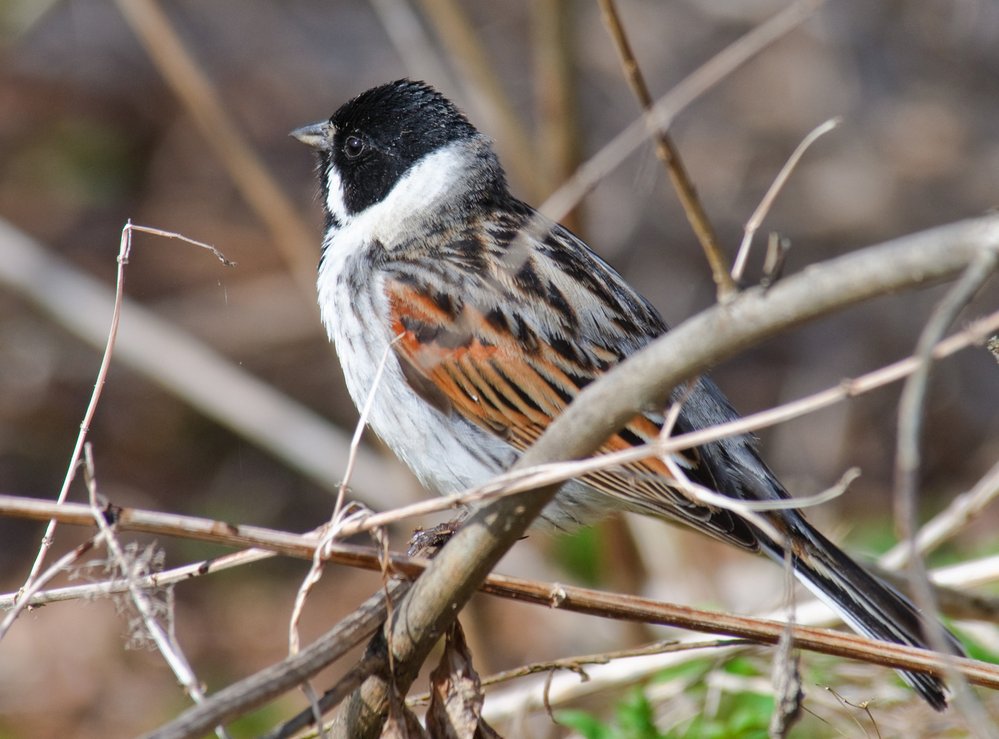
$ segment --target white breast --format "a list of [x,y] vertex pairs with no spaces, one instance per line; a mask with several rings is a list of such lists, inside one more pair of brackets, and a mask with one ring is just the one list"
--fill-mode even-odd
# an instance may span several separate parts
[[[398,361],[392,350],[388,306],[378,274],[364,265],[375,263],[363,252],[373,247],[344,239],[341,234],[328,240],[318,279],[319,300],[323,322],[336,348],[351,398],[360,410],[372,396],[368,425],[414,472],[424,485],[441,494],[457,492],[486,481],[513,463],[516,454],[509,446],[459,418],[445,416],[416,395],[405,380]],[[385,366],[377,387],[374,380],[383,361]]]
[[[359,410],[372,398],[367,422],[372,429],[417,476],[425,486],[440,494],[456,493],[483,483],[512,467],[519,454],[504,441],[456,415],[446,416],[419,397],[408,385],[393,351],[389,307],[381,277],[375,267],[408,235],[424,227],[426,219],[460,195],[470,174],[469,163],[482,143],[470,140],[447,146],[423,159],[404,175],[383,200],[356,214],[347,214],[339,178],[331,178],[327,205],[340,222],[340,228],[328,235],[318,278],[319,300],[323,322],[339,356],[349,393]],[[567,528],[591,519],[608,503],[605,496],[580,483],[568,483],[558,501],[547,508],[543,517],[551,524]],[[377,386],[375,382],[381,363],[385,365]]]

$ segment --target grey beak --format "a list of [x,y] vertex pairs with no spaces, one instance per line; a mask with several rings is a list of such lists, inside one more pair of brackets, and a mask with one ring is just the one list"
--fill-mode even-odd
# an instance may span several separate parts
[[329,147],[330,131],[330,127],[328,122],[324,121],[302,127],[292,131],[289,135],[297,139],[304,144],[313,148],[321,150]]

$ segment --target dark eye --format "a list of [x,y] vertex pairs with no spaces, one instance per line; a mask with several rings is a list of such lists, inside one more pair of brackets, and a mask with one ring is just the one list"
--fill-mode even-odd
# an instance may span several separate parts
[[365,148],[364,142],[360,137],[353,135],[347,137],[344,143],[344,152],[348,158],[353,159],[361,155]]

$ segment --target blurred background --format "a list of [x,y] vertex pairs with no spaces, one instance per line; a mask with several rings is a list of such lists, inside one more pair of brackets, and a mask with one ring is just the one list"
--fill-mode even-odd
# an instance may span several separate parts
[[[595,3],[572,0],[509,3],[387,0],[201,1],[4,0],[0,11],[0,490],[53,500],[58,493],[98,369],[110,318],[120,234],[127,219],[214,245],[238,265],[227,269],[206,252],[178,241],[137,234],[126,273],[123,330],[90,434],[100,491],[116,503],[304,532],[328,519],[357,415],[318,317],[313,284],[322,224],[312,153],[286,135],[291,129],[327,117],[350,96],[403,75],[428,80],[452,98],[496,143],[517,194],[535,205],[639,113]],[[898,235],[985,213],[999,204],[999,4],[991,0],[912,3],[841,0],[826,7],[682,112],[672,132],[730,260],[745,223],[790,152],[813,127],[836,115],[843,124],[809,150],[761,228],[746,279],[758,280],[768,230],[792,240],[787,272]],[[130,623],[106,600],[52,605],[24,614],[0,647],[0,736],[126,736],[155,727],[187,704],[158,653],[126,648]],[[744,611],[781,605],[780,569],[653,522],[603,523],[574,537],[531,536],[506,559],[501,571]],[[892,543],[891,496],[898,385],[760,434],[764,455],[795,495],[818,493],[854,465],[863,471],[846,495],[810,514],[831,537],[864,554],[882,551]],[[714,301],[710,272],[651,146],[644,146],[604,179],[571,214],[571,225],[676,324]],[[741,411],[750,412],[802,396],[908,355],[943,287],[878,300],[770,341],[717,368],[713,375]],[[306,565],[275,560],[177,587],[174,629],[200,678],[213,690],[283,657],[292,601]],[[974,348],[936,367],[930,393],[924,446],[923,513],[928,517],[975,483],[999,458],[999,372],[988,352]],[[660,95],[785,3],[621,0],[619,10],[653,95]],[[629,646],[651,637],[651,630],[481,599],[473,601],[464,620],[480,673],[545,659]],[[425,495],[375,439],[368,436],[353,484],[357,497],[379,511]],[[332,566],[307,607],[302,637],[316,636],[378,587],[377,576]],[[0,522],[0,588],[17,590],[36,552],[43,526],[4,518]],[[996,510],[990,510],[938,555],[942,563],[996,552]],[[160,540],[169,567],[222,552],[199,543]],[[248,736],[305,705],[290,695],[240,728]],[[965,319],[999,308],[994,280],[965,313]],[[62,527],[55,542],[60,554],[90,534]],[[534,737],[565,733],[546,719],[532,728]],[[412,526],[399,526],[392,540],[402,547]],[[77,580],[101,576],[92,568],[72,573]],[[86,497],[78,481],[70,499]]]

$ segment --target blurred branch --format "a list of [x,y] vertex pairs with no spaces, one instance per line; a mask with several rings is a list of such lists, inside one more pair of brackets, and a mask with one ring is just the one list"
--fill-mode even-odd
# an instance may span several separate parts
[[782,38],[812,15],[825,0],[797,0],[720,51],[655,102],[651,110],[615,136],[577,170],[575,174],[545,201],[540,209],[548,218],[558,221],[593,187],[645,141],[653,130],[665,130],[669,128],[675,116],[693,101],[773,43]]
[[218,155],[237,188],[266,226],[311,309],[316,311],[315,287],[318,235],[303,220],[240,131],[239,127],[226,111],[216,90],[186,48],[156,0],[115,0],[121,13],[144,45],[151,59]]
[[[538,143],[539,157],[544,164],[540,182],[546,195],[572,175],[579,164],[579,113],[576,100],[574,78],[574,4],[568,0],[540,0],[531,5],[535,79],[535,98],[538,111]],[[578,232],[581,228],[581,204],[575,207],[561,222],[571,230]]]
[[968,588],[991,583],[999,579],[999,554],[984,557],[968,562],[964,562],[938,568],[934,572],[935,579],[945,586],[967,584]]
[[[350,436],[308,409],[243,370],[194,337],[159,318],[140,305],[125,298],[115,352],[118,360],[149,378],[202,413],[263,448],[327,489],[336,490],[347,463]],[[108,338],[108,322],[114,312],[115,292],[52,254],[50,250],[0,219],[0,281],[32,302],[58,324],[95,347],[103,348]],[[375,508],[392,507],[406,501],[402,492],[412,485],[398,464],[367,448],[362,448],[351,484],[356,494]]]
[[[955,498],[950,505],[922,526],[915,538],[916,548],[922,556],[953,536],[968,524],[999,496],[999,462],[996,462],[992,467],[974,486],[971,490]],[[886,568],[899,568],[908,562],[911,555],[911,548],[908,542],[900,542],[880,558],[879,563]]]
[[717,290],[718,301],[726,300],[735,294],[736,286],[729,274],[726,260],[718,244],[716,235],[678,151],[665,127],[656,125],[651,116],[654,101],[650,94],[620,18],[614,0],[599,0],[603,18],[620,57],[625,77],[645,113],[654,143],[657,156],[666,167],[668,174],[689,222],[707,258]]
[[454,59],[456,70],[465,83],[466,95],[486,106],[486,119],[496,122],[496,130],[503,134],[497,137],[497,143],[501,156],[512,176],[527,192],[527,199],[532,200],[539,196],[534,143],[502,86],[495,63],[490,59],[479,35],[466,13],[464,6],[456,0],[420,0],[420,4],[445,47]]
[[400,57],[410,76],[430,82],[438,89],[446,94],[451,92],[454,87],[450,74],[413,8],[408,0],[369,0],[370,5],[378,17],[393,46]]
[[0,48],[6,44],[7,38],[16,39],[25,36],[41,24],[55,7],[61,4],[61,0],[9,0],[0,9]]
[[926,634],[929,646],[945,655],[945,675],[949,678],[955,707],[963,713],[977,737],[999,737],[994,725],[973,695],[963,677],[950,667],[954,651],[938,618],[939,608],[925,564],[919,551],[917,539],[919,478],[921,463],[920,449],[925,402],[933,360],[933,348],[962,310],[991,276],[999,263],[999,250],[982,250],[971,262],[934,310],[919,337],[915,354],[919,360],[918,368],[906,381],[899,401],[894,500],[896,525],[901,540],[908,544],[910,587],[916,605],[929,619]]
[[[663,406],[673,388],[680,382],[758,342],[803,323],[870,298],[950,277],[988,249],[999,250],[999,215],[952,224],[902,238],[812,266],[765,291],[753,288],[684,322],[590,384],[519,460],[513,469],[591,454],[606,438],[645,408]],[[335,723],[335,736],[377,737],[386,713],[390,690],[405,694],[428,652],[483,579],[553,497],[558,484],[488,504],[474,513],[441,551],[402,602],[385,637],[394,667],[392,682],[374,675],[354,693]]]

